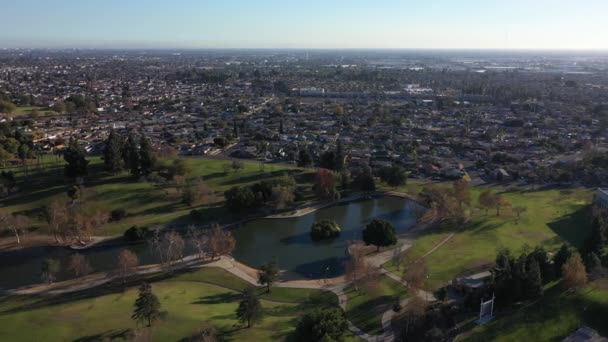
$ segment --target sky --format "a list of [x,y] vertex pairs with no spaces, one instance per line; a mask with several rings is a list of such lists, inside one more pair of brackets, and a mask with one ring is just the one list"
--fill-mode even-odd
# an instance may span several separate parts
[[2,12],[0,23],[0,48],[234,48],[375,49],[577,49],[608,50],[608,0],[326,0],[41,0],[0,0]]

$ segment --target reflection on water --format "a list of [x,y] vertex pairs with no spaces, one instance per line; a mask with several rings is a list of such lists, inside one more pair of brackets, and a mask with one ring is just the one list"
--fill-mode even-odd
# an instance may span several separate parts
[[[253,267],[258,267],[262,264],[276,258],[281,268],[299,273],[305,276],[315,278],[340,275],[343,271],[343,262],[345,258],[345,245],[347,240],[360,240],[362,230],[367,222],[376,217],[385,219],[393,223],[399,233],[406,231],[415,224],[415,209],[419,209],[413,202],[393,197],[385,197],[375,199],[355,202],[322,209],[302,217],[290,219],[266,219],[254,220],[234,229],[237,245],[234,255],[236,259]],[[41,264],[46,257],[53,257],[60,261],[63,269],[57,276],[57,280],[64,280],[70,278],[67,268],[69,259],[73,251],[62,247],[37,247],[0,253],[0,288],[11,288],[40,282]],[[159,259],[147,243],[123,247],[113,247],[95,248],[80,252],[87,257],[95,271],[108,271],[116,269],[116,258],[121,249],[126,248],[136,253],[139,257],[141,264],[159,263]],[[342,229],[341,236],[331,241],[313,242],[309,235],[310,226],[317,219],[334,219]],[[196,254],[194,248],[187,243],[186,254]]]

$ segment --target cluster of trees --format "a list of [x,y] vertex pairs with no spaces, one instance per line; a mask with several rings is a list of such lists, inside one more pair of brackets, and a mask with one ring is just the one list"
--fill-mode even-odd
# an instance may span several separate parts
[[511,207],[512,203],[501,195],[497,193],[494,193],[489,189],[482,192],[479,196],[478,203],[480,207],[486,211],[486,216],[489,209],[493,209],[496,210],[496,216],[500,216],[501,209],[505,207]]
[[153,172],[157,162],[152,145],[149,139],[143,135],[139,136],[131,132],[126,139],[112,130],[107,140],[103,153],[104,164],[107,171],[115,173],[120,172],[126,169],[135,177],[148,176]]
[[331,220],[319,220],[321,221],[316,221],[312,224],[310,233],[313,240],[317,240],[328,239],[333,238],[339,236],[341,232],[341,228],[339,226],[335,221]]
[[33,135],[25,133],[25,129],[32,123],[29,121],[13,121],[0,123],[0,165],[5,166],[7,161],[14,159],[18,159],[23,162],[27,159],[34,159],[40,155],[40,151],[36,149],[33,143]]
[[97,112],[98,107],[95,101],[86,98],[80,95],[72,95],[63,101],[64,102],[59,101],[53,104],[52,110],[58,113],[66,113],[71,114],[79,112],[80,113],[93,113]]
[[499,252],[496,258],[496,265],[493,271],[493,280],[496,293],[499,303],[507,304],[526,299],[533,299],[537,298],[543,294],[543,284],[555,275],[560,273],[553,269],[546,251],[542,247],[538,247],[531,251],[525,250],[517,257],[513,256],[509,249],[504,249]]
[[590,235],[585,242],[581,254],[584,255],[588,264],[597,264],[597,262],[602,256],[606,255],[604,263],[608,264],[608,253],[606,253],[606,249],[608,246],[608,209],[597,207],[593,207],[593,215]]
[[506,305],[517,301],[535,299],[543,295],[543,285],[550,281],[561,278],[565,286],[570,289],[576,289],[587,283],[589,270],[599,271],[602,267],[599,260],[594,261],[590,260],[583,261],[578,251],[572,249],[564,243],[557,253],[551,259],[542,246],[531,250],[526,246],[518,257],[513,256],[510,250],[506,249],[500,250],[496,258],[496,265],[493,270],[493,284],[499,304]]
[[44,209],[44,216],[48,225],[54,236],[56,243],[65,243],[76,239],[80,243],[84,243],[84,239],[90,240],[92,233],[102,227],[109,221],[110,217],[109,213],[96,203],[94,199],[95,194],[94,189],[85,189],[84,187],[75,185],[68,189],[69,200],[65,200],[57,198],[52,200]]
[[285,176],[272,180],[268,180],[262,181],[251,186],[240,187],[236,186],[228,190],[224,193],[226,200],[226,205],[229,210],[233,212],[237,212],[248,211],[259,207],[265,204],[272,204],[275,208],[280,209],[284,208],[292,204],[295,199],[295,195],[296,183],[293,177],[289,176]]
[[379,170],[380,179],[386,183],[390,186],[395,187],[401,186],[406,184],[407,178],[407,173],[402,167],[395,165],[389,167],[385,167]]

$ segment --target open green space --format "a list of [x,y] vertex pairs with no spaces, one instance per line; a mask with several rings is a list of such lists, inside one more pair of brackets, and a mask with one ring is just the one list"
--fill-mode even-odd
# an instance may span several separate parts
[[[175,187],[167,183],[138,182],[126,172],[117,175],[113,175],[103,171],[103,162],[100,157],[90,157],[89,174],[85,179],[85,188],[90,190],[92,199],[105,210],[123,209],[127,210],[127,216],[121,221],[107,224],[94,235],[109,235],[120,234],[133,225],[144,226],[177,223],[189,223],[191,209],[204,209],[206,217],[214,221],[226,220],[230,218],[222,204],[222,193],[233,186],[245,186],[267,179],[271,179],[284,175],[287,170],[301,171],[287,166],[267,164],[262,171],[259,163],[251,162],[243,162],[244,168],[237,172],[224,172],[224,165],[230,161],[195,158],[185,158],[192,169],[189,178],[202,178],[217,196],[212,196],[208,203],[190,207],[183,203]],[[67,199],[66,192],[70,183],[64,177],[64,161],[54,156],[45,156],[39,165],[30,165],[27,169],[20,167],[9,168],[17,171],[19,191],[0,201],[6,211],[25,214],[34,219],[34,223],[42,227],[46,226],[41,216],[43,207],[53,199],[58,197]],[[167,163],[171,160],[160,160]]]
[[46,115],[56,113],[47,107],[31,106],[24,106],[22,107],[17,107],[15,111],[11,114],[16,115],[31,115],[33,111],[34,113],[36,112],[41,115]]
[[[318,290],[273,288],[271,294],[265,294],[265,288],[259,288],[265,317],[262,323],[246,330],[236,319],[235,312],[238,305],[239,293],[248,284],[224,270],[213,268],[205,268],[153,283],[152,288],[162,304],[163,318],[150,329],[153,339],[157,341],[176,341],[189,336],[205,322],[210,323],[218,329],[224,341],[259,341],[286,340],[294,330],[299,316],[320,302],[326,305],[337,304],[337,299],[334,294]],[[0,301],[0,340],[5,341],[88,341],[109,339],[124,340],[136,325],[130,317],[137,294],[137,287],[101,294],[89,293],[85,296],[35,297],[3,297]],[[355,340],[352,335],[347,340]]]
[[[521,215],[521,219],[517,221],[517,216],[508,209],[503,210],[498,217],[493,209],[487,212],[473,208],[471,220],[468,224],[461,228],[453,224],[444,224],[417,237],[410,252],[410,257],[417,258],[424,255],[451,234],[456,233],[452,239],[425,258],[429,269],[428,285],[433,288],[443,286],[455,277],[465,272],[472,272],[487,267],[493,263],[498,249],[505,247],[517,252],[526,245],[533,247],[540,244],[550,251],[557,250],[562,243],[567,242],[575,246],[580,246],[588,235],[590,228],[590,205],[592,198],[592,191],[585,189],[515,190],[511,191],[495,186],[493,190],[500,193],[515,206],[525,206],[528,210]],[[472,189],[473,203],[477,205],[477,197],[485,188],[477,187]],[[389,261],[384,267],[399,275],[393,262]]]
[[347,318],[356,326],[369,334],[378,335],[383,333],[382,324],[382,316],[385,311],[391,309],[397,300],[403,300],[406,296],[406,291],[403,285],[396,281],[384,275],[371,283],[360,286],[358,292],[353,284],[346,287],[345,292],[348,296],[347,309]]
[[605,321],[608,316],[608,280],[604,279],[591,284],[575,293],[564,292],[559,283],[549,284],[543,297],[538,301],[529,305],[524,308],[516,309],[512,312],[499,313],[496,320],[483,326],[476,327],[466,340],[475,341],[560,341],[580,327],[586,325],[596,329],[602,336],[608,336],[608,326]]

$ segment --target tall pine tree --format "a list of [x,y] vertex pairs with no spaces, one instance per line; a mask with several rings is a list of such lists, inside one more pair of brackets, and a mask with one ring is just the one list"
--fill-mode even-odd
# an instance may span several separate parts
[[103,152],[104,165],[106,170],[113,173],[117,173],[123,170],[124,164],[123,154],[124,142],[121,136],[117,134],[114,130],[112,130],[106,142],[106,145]]
[[130,133],[126,143],[124,147],[123,157],[126,165],[132,175],[136,177],[139,177],[141,173],[140,166],[139,144],[138,143],[137,138],[134,133]]
[[247,328],[249,328],[255,323],[261,321],[263,317],[263,313],[261,304],[258,298],[255,293],[255,287],[248,287],[243,291],[243,296],[236,311],[237,318],[243,323],[247,323]]
[[86,152],[82,147],[78,145],[77,141],[72,137],[69,141],[68,147],[64,151],[63,155],[64,159],[67,163],[65,167],[65,173],[67,177],[71,178],[75,178],[85,176],[87,173],[87,167],[89,162],[86,158]]
[[142,135],[140,143],[140,149],[139,153],[140,157],[141,173],[142,175],[147,176],[151,174],[156,164],[156,159],[150,140],[146,137]]
[[158,299],[152,292],[151,286],[147,283],[143,283],[139,289],[139,295],[134,305],[134,311],[131,318],[139,322],[147,322],[147,326],[150,327],[153,321],[158,319],[160,315],[160,303]]

